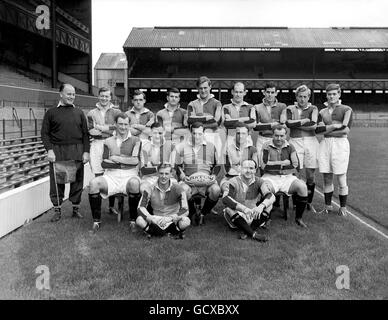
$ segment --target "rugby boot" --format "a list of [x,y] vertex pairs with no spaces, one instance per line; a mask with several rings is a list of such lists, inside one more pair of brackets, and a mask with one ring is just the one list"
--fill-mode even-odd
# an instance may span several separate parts
[[241,232],[239,236],[239,239],[244,240],[245,240],[249,237],[248,236],[246,233],[242,232]]
[[325,205],[324,209],[318,212],[318,214],[327,214],[332,213],[333,209],[333,206],[329,206]]
[[61,207],[54,207],[54,214],[50,221],[52,222],[56,222],[60,220],[61,218]]
[[93,233],[93,234],[99,231],[100,227],[100,223],[102,222],[98,221],[94,221],[92,227],[91,233]]
[[295,219],[295,223],[299,226],[303,228],[307,228],[307,226],[303,221],[301,218],[299,219]]
[[264,242],[268,241],[268,237],[265,235],[259,233],[255,231],[253,234],[252,239],[260,242]]
[[343,216],[347,216],[347,211],[346,207],[340,207],[338,211],[338,215]]
[[134,220],[130,220],[129,223],[129,228],[132,233],[135,233],[137,231],[136,226],[136,222]]
[[307,203],[306,208],[308,211],[311,211],[311,213],[316,214],[317,212],[313,205],[311,203]]
[[119,213],[115,207],[109,207],[108,214],[117,216]]
[[79,206],[73,205],[73,210],[72,217],[75,218],[82,219],[83,217],[79,211]]

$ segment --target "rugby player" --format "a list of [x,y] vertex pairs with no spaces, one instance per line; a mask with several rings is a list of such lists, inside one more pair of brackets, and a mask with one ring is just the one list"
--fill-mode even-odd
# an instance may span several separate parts
[[[158,178],[158,172],[157,168],[160,164],[165,163],[170,163],[171,159],[171,153],[174,147],[171,140],[166,140],[164,136],[164,130],[161,124],[156,122],[151,125],[151,141],[147,140],[143,141],[142,145],[141,160],[141,166],[142,180],[140,188],[141,194],[145,189],[148,186],[155,184]],[[176,180],[172,178],[174,182],[178,182]]]
[[305,167],[306,181],[308,192],[307,209],[316,214],[316,211],[312,204],[315,187],[315,169],[318,168],[318,164],[317,160],[319,144],[315,131],[318,119],[318,108],[310,103],[308,102],[311,95],[311,90],[305,85],[300,85],[296,90],[295,94],[297,102],[293,105],[288,106],[285,112],[281,115],[282,120],[290,130],[290,138],[289,142],[295,147],[299,160],[299,169],[301,170]]
[[125,113],[129,114],[128,115],[130,120],[130,131],[133,136],[136,136],[143,140],[147,140],[151,132],[150,128],[154,121],[155,117],[152,111],[145,107],[146,98],[145,93],[139,90],[134,90],[132,101],[133,107]]
[[264,242],[268,240],[267,236],[258,232],[258,228],[268,219],[275,197],[273,193],[269,190],[267,184],[260,178],[255,175],[257,168],[256,162],[252,160],[247,159],[242,161],[241,175],[232,178],[229,182],[226,189],[223,193],[223,202],[226,207],[224,210],[224,216],[229,226],[233,229],[238,228],[241,232],[240,239],[245,239],[249,236],[254,240]]
[[90,181],[89,190],[89,199],[93,220],[93,225],[92,230],[95,232],[99,230],[101,221],[101,200],[118,193],[126,193],[128,196],[128,201],[130,217],[130,227],[133,228],[137,217],[137,206],[140,199],[140,179],[138,175],[138,165],[140,160],[141,146],[140,138],[131,136],[129,129],[129,119],[126,113],[121,113],[116,116],[115,122],[116,126],[116,135],[105,140],[104,147],[102,166],[105,170],[103,175],[95,178]]
[[236,126],[236,135],[231,142],[227,144],[226,148],[225,157],[225,168],[226,174],[224,178],[220,181],[221,192],[223,193],[227,190],[227,185],[232,178],[241,174],[241,166],[243,161],[249,159],[253,160],[257,165],[258,161],[257,149],[253,146],[252,141],[248,137],[248,128],[246,124],[239,122]]
[[189,133],[187,126],[187,111],[181,108],[179,103],[180,101],[180,91],[176,88],[170,88],[167,93],[167,102],[164,106],[164,109],[160,110],[156,113],[156,121],[162,124],[165,131],[165,135],[166,139],[172,139],[174,144],[178,143],[188,135]]
[[[191,138],[184,142],[178,143],[172,153],[171,163],[175,165],[178,178],[187,195],[189,207],[189,216],[195,220],[200,225],[204,225],[204,216],[210,212],[217,203],[221,190],[215,178],[221,168],[217,164],[217,153],[214,145],[204,140],[204,129],[202,123],[196,122],[191,127]],[[200,203],[201,199],[198,197],[205,197],[205,201],[201,210]],[[200,181],[197,184],[198,177]]]
[[186,194],[181,186],[177,182],[173,182],[171,176],[173,167],[169,164],[163,163],[158,166],[158,178],[156,182],[146,187],[142,194],[138,209],[138,215],[136,223],[146,233],[149,238],[153,235],[164,235],[169,233],[177,238],[183,239],[183,233],[185,229],[190,226],[190,220],[188,217],[188,207]]
[[187,108],[188,118],[188,125],[192,124],[195,122],[202,122],[204,127],[205,139],[214,144],[217,149],[218,155],[221,155],[223,141],[225,141],[224,130],[218,129],[221,122],[221,113],[222,105],[220,101],[215,98],[213,94],[211,94],[211,81],[207,76],[202,76],[197,79],[196,84],[199,93],[196,100],[190,101]]
[[[115,129],[115,118],[121,111],[114,106],[111,102],[112,97],[112,93],[110,89],[106,87],[101,87],[98,92],[98,97],[99,101],[96,105],[96,108],[89,111],[87,115],[88,123],[89,133],[92,138],[90,149],[90,165],[92,173],[97,177],[103,175],[104,170],[101,165],[105,139],[111,137]],[[118,214],[117,210],[114,207],[115,197],[109,197],[109,214]]]
[[[244,101],[244,96],[245,98],[247,92],[245,86],[242,82],[236,82],[233,87],[231,91],[232,95],[231,103],[227,104],[222,107],[222,126],[226,129],[227,135],[226,145],[230,141],[235,134],[235,124],[238,122],[242,122],[246,124],[250,130],[256,126],[256,116],[255,111],[252,105]],[[248,139],[252,140],[251,136],[249,135]]]
[[295,221],[297,225],[306,228],[308,226],[303,222],[302,218],[307,202],[307,187],[304,181],[297,178],[294,174],[299,165],[297,153],[294,146],[286,140],[286,130],[283,125],[278,125],[273,128],[273,138],[270,142],[266,142],[263,146],[262,153],[262,168],[264,173],[261,179],[267,182],[270,189],[274,194],[281,192],[287,195],[296,194],[295,199],[296,210],[295,211]]
[[323,134],[324,136],[319,145],[318,157],[319,171],[323,174],[325,206],[321,213],[325,214],[333,210],[332,203],[332,197],[334,189],[333,180],[333,175],[337,176],[339,188],[339,194],[340,206],[338,214],[342,216],[348,215],[346,207],[348,193],[347,174],[350,152],[350,146],[347,136],[350,130],[352,119],[352,111],[351,107],[342,104],[340,99],[341,95],[341,89],[339,84],[329,84],[326,88],[326,92],[327,102],[324,103],[326,107],[319,112],[319,123],[317,129],[317,133]]
[[[281,117],[281,115],[286,108],[285,104],[278,101],[276,97],[277,97],[278,91],[275,83],[271,82],[265,84],[263,92],[264,97],[262,103],[254,105],[254,107],[256,114],[256,124],[255,131],[260,131],[256,141],[256,148],[258,152],[259,156],[259,160],[261,160],[261,152],[263,144],[272,140],[273,134],[272,128],[279,124],[283,124]],[[261,166],[260,162],[258,166]]]

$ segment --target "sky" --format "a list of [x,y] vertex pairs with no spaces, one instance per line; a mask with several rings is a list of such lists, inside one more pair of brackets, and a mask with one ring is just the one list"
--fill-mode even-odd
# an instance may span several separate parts
[[248,0],[92,0],[92,14],[93,68],[101,53],[122,52],[124,43],[133,27],[176,26],[256,26],[307,27],[388,27],[388,0],[382,0]]

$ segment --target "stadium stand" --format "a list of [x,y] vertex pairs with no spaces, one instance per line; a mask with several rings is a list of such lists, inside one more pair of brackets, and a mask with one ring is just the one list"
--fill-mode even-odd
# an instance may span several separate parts
[[39,136],[31,136],[29,137],[0,140],[0,193],[38,179],[48,175],[48,168],[47,153]]

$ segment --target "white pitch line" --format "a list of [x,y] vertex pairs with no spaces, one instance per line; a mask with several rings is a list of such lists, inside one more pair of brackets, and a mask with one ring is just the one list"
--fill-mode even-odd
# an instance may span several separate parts
[[[347,209],[347,213],[353,217],[361,223],[365,225],[379,234],[385,238],[388,239],[388,235],[387,235],[381,231],[377,229],[360,218],[356,215],[352,213],[351,213],[349,209]],[[324,199],[324,194],[318,190],[316,188],[315,191],[321,195]],[[332,201],[336,206],[340,207],[340,206],[336,201]]]

